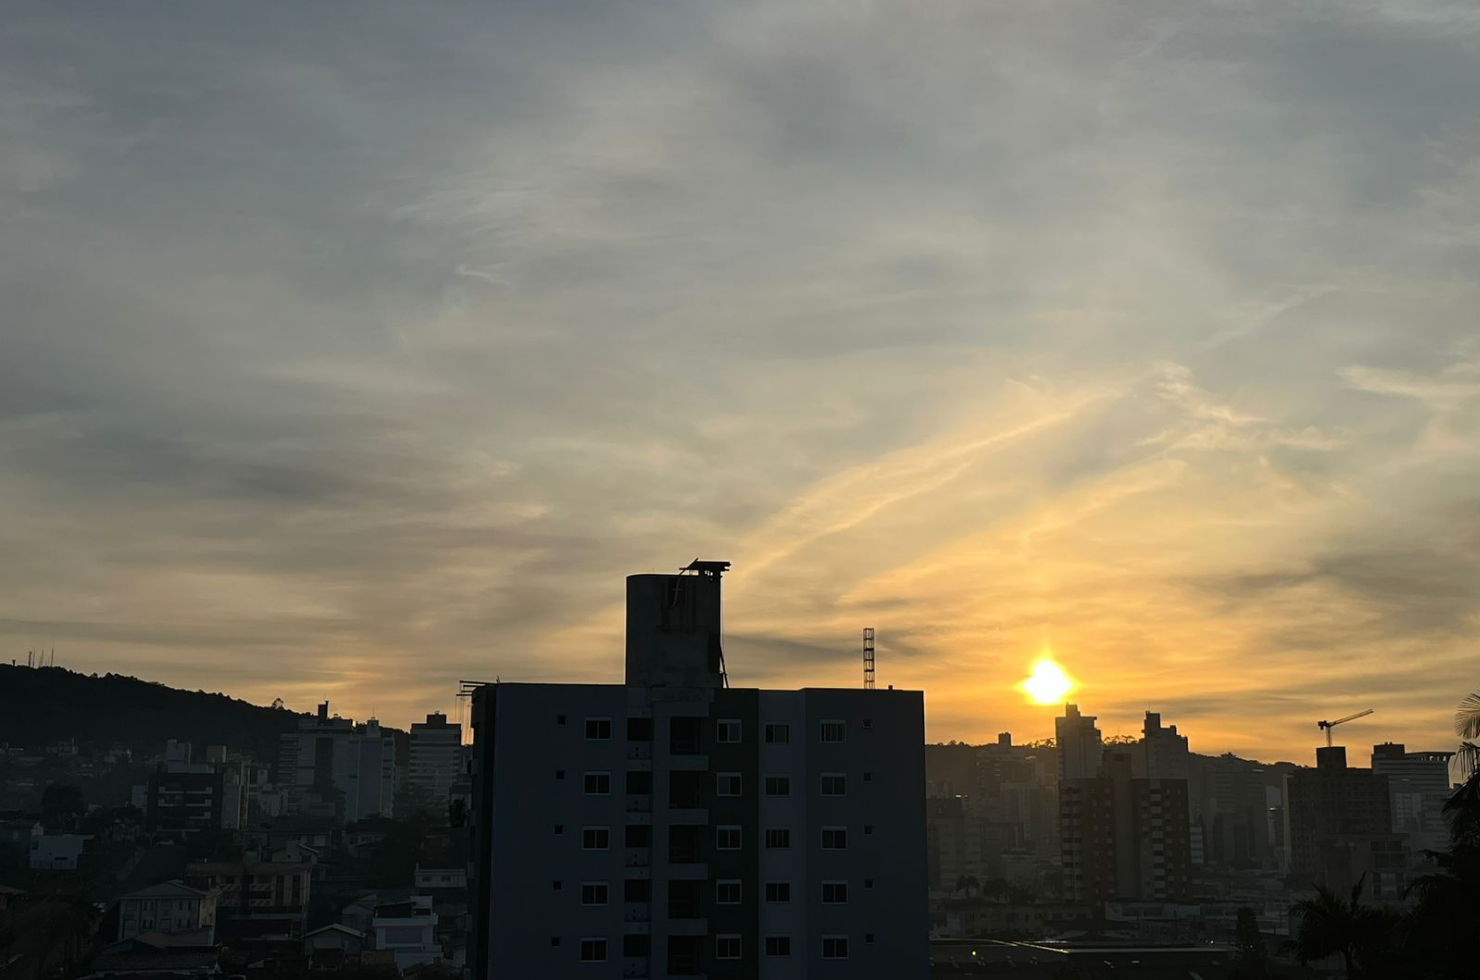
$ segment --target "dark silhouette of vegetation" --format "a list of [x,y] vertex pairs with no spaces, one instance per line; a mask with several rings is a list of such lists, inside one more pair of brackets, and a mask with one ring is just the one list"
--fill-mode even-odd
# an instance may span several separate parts
[[42,794],[41,820],[46,829],[52,831],[73,831],[77,829],[87,811],[84,795],[80,787],[70,784],[51,784],[46,787]]

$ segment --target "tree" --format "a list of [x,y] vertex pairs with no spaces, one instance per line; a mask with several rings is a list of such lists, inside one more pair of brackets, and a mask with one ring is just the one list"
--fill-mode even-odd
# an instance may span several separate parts
[[1290,912],[1298,921],[1290,946],[1302,964],[1340,954],[1345,966],[1345,975],[1352,980],[1368,980],[1385,975],[1380,971],[1392,954],[1397,919],[1391,913],[1363,905],[1361,899],[1366,877],[1365,872],[1352,887],[1349,900],[1343,899],[1324,887],[1317,886],[1316,897],[1295,903]]
[[87,810],[84,796],[80,787],[72,784],[50,784],[44,789],[42,797],[42,823],[49,830],[75,830]]

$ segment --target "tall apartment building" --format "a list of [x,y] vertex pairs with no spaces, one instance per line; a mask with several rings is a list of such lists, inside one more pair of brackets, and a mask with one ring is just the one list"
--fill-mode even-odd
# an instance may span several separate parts
[[409,764],[406,779],[409,786],[441,809],[446,808],[452,786],[462,773],[462,725],[448,722],[445,713],[428,714],[425,723],[412,723],[409,740]]
[[1095,724],[1095,716],[1082,716],[1077,705],[1065,704],[1065,716],[1055,719],[1055,728],[1059,781],[1093,778],[1099,774],[1103,753],[1102,734]]
[[1064,895],[1071,902],[1099,903],[1116,899],[1168,901],[1184,900],[1189,890],[1192,856],[1186,779],[1139,778],[1134,775],[1133,752],[1123,749],[1106,752],[1100,776],[1065,780],[1060,787],[1061,837]]
[[695,562],[679,575],[635,575],[627,579],[626,684],[496,684],[479,687],[473,695],[474,849],[469,963],[476,978],[567,976],[626,978],[924,978],[928,972],[923,695],[917,691],[816,689],[769,691],[728,687],[720,644],[721,575],[729,563]]
[[1393,832],[1388,777],[1369,770],[1347,768],[1345,746],[1318,747],[1316,768],[1297,769],[1287,776],[1286,838],[1288,842],[1291,875],[1302,881],[1319,883],[1342,895],[1365,873],[1371,889],[1369,897],[1401,899],[1406,881],[1407,858],[1403,835]]
[[300,718],[298,731],[282,734],[280,741],[278,783],[284,797],[284,807],[291,812],[304,811],[311,797],[323,800],[342,795],[343,819],[350,822],[371,816],[391,816],[395,789],[395,738],[382,730],[374,718],[357,727],[352,720],[329,716],[329,703],[320,703],[316,716]]
[[1178,734],[1176,725],[1162,727],[1160,713],[1147,711],[1143,724],[1143,739],[1135,745],[1133,759],[1136,776],[1145,778],[1189,780],[1190,776],[1190,758],[1188,737]]
[[1441,811],[1450,793],[1449,765],[1454,753],[1449,751],[1408,752],[1402,743],[1383,743],[1372,747],[1371,771],[1388,779],[1393,831],[1406,834],[1410,856],[1422,861],[1424,852],[1447,850],[1450,842],[1450,829]]
[[301,939],[306,934],[313,864],[309,861],[263,860],[248,855],[238,859],[191,863],[186,868],[187,881],[193,886],[220,895],[216,907],[217,936],[223,942],[241,947]]

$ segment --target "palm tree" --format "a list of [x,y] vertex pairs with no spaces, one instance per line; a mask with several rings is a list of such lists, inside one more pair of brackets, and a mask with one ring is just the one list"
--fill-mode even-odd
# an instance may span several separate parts
[[1363,905],[1361,899],[1366,877],[1365,872],[1352,887],[1349,900],[1343,899],[1324,887],[1318,886],[1316,897],[1295,903],[1290,912],[1299,920],[1291,945],[1295,954],[1302,964],[1340,954],[1343,960],[1346,975],[1350,980],[1378,976],[1378,964],[1390,954],[1396,918],[1388,912]]
[[1450,822],[1455,846],[1480,843],[1480,690],[1466,697],[1457,708],[1454,721],[1456,733],[1462,740],[1456,759],[1464,778],[1460,786],[1445,804],[1444,811]]

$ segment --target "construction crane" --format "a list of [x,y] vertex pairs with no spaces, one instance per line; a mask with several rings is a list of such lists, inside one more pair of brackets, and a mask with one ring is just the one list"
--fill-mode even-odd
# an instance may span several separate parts
[[1333,721],[1318,720],[1318,728],[1325,731],[1327,743],[1327,747],[1331,747],[1333,743],[1332,729],[1337,726],[1372,714],[1375,709],[1367,709]]

